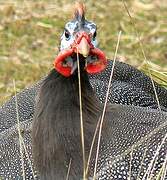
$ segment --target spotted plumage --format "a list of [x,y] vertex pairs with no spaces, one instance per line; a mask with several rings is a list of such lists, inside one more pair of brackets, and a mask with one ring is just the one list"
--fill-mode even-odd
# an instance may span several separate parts
[[[108,143],[102,143],[100,151],[100,159],[98,163],[97,174],[97,179],[127,179],[130,175],[132,180],[137,178],[135,177],[143,177],[158,147],[162,141],[166,133],[166,126],[167,114],[146,108],[132,106],[112,105],[110,116],[112,117],[107,126],[110,127],[111,136],[107,139]],[[9,117],[8,124],[5,129],[1,129],[0,140],[1,161],[0,162],[0,176],[3,179],[9,179],[12,177],[15,179],[21,178],[22,174],[19,147],[18,132],[16,122],[15,106],[14,97],[9,103],[13,106],[6,105],[1,108],[1,117],[5,118]],[[30,114],[30,112],[34,107],[33,103],[41,82],[39,84],[29,89],[25,90],[17,96],[20,107],[19,112],[20,118],[24,113],[26,116],[19,120],[23,121],[20,125],[22,134],[29,157],[30,155],[31,164],[30,164],[26,153],[24,153],[25,171],[26,179],[34,179],[32,172],[32,164],[31,132],[31,125],[33,110]],[[166,154],[167,141],[165,140],[159,151],[154,167],[153,174],[158,174],[164,162]],[[24,103],[22,98],[29,92],[33,92],[26,98],[32,101],[27,102],[27,106],[20,105]],[[5,119],[1,119],[1,123],[5,123]],[[8,112],[5,117],[5,110],[8,110]],[[9,120],[14,122],[16,123],[10,124]],[[35,170],[34,171],[35,177],[37,178]],[[23,110],[26,106],[27,109],[23,111]],[[92,170],[93,168],[93,161],[92,163]],[[4,107],[10,107],[7,109]],[[91,179],[91,173],[89,179]],[[11,110],[12,114],[9,113]]]
[[[111,90],[111,92],[109,95],[109,103],[123,104],[139,106],[145,107],[158,108],[157,103],[152,85],[150,78],[140,71],[133,67],[124,63],[116,62]],[[23,120],[29,119],[33,117],[34,109],[35,98],[37,94],[41,84],[43,80],[41,80],[33,86],[24,90],[17,95],[18,101],[19,115],[20,121],[25,121]],[[109,61],[107,67],[105,71],[97,75],[92,75],[94,76],[89,75],[90,82],[94,90],[101,102],[104,102],[107,89],[107,87],[112,66],[112,61]],[[0,108],[0,132],[16,124],[16,113],[15,98],[13,97]],[[167,91],[165,88],[161,87],[155,82],[154,82],[162,110],[166,111],[167,105],[167,97]]]
[[[153,86],[150,77],[149,77],[140,71],[133,67],[127,64],[120,62],[116,62],[115,68],[114,69],[114,73],[109,98],[110,103],[123,104],[139,106],[144,107],[149,107],[157,109],[158,107]],[[90,81],[98,96],[102,102],[104,102],[108,84],[113,62],[109,61],[106,70],[97,75],[91,76],[90,77]],[[154,83],[158,98],[162,110],[166,111],[167,105],[167,90],[164,88],[160,86],[155,82]]]
[[[155,176],[163,173],[163,169],[167,148],[167,142],[165,138],[167,131],[167,113],[165,112],[167,108],[167,90],[161,87],[156,82],[155,85],[160,104],[161,112],[159,111],[151,80],[148,76],[127,64],[117,62],[114,71],[113,79],[108,101],[113,104],[107,110],[104,128],[102,132],[102,138],[97,169],[96,178],[100,180],[105,179],[145,179],[151,176]],[[0,179],[23,179],[23,174],[25,174],[25,179],[39,179],[39,176],[34,166],[34,161],[32,157],[32,141],[31,136],[38,129],[38,125],[32,134],[32,120],[34,117],[34,110],[39,117],[43,112],[37,113],[39,101],[46,97],[38,95],[44,84],[47,83],[47,76],[35,85],[17,94],[17,98],[18,108],[16,105],[15,96],[0,108]],[[90,113],[84,114],[90,127],[87,127],[89,134],[86,134],[89,148],[93,131],[90,131],[93,126],[94,129],[94,121],[96,122],[101,111],[96,111],[96,106],[92,108],[93,104],[101,107],[104,102],[111,70],[113,62],[109,60],[106,70],[96,75],[90,75],[87,80],[88,96],[86,96],[85,106]],[[77,11],[81,13],[76,14],[73,20],[66,24],[64,31],[61,37],[60,50],[65,51],[71,48],[72,44],[79,45],[80,41],[76,43],[76,39],[81,31],[86,32],[81,34],[81,38],[85,38],[81,43],[88,53],[90,49],[96,48],[97,44],[96,33],[96,25],[92,22],[86,20],[83,12]],[[78,179],[82,176],[80,172],[82,163],[77,154],[72,157],[76,160],[72,170],[73,174],[70,175],[70,179]],[[63,100],[64,106],[67,110],[71,112],[67,115],[75,117],[70,120],[77,119],[79,112],[78,101],[75,105],[71,100],[68,105]],[[24,172],[22,168],[22,162],[20,156],[20,145],[17,120],[17,112],[20,121],[21,133],[25,146],[23,147],[24,167]],[[69,66],[73,68],[76,61],[72,61],[61,57],[64,63],[61,64],[61,68]],[[69,150],[76,150],[79,146],[79,139],[74,139],[73,143],[66,145]],[[92,180],[94,163],[94,153],[89,170],[89,175],[88,179]],[[67,129],[55,129],[59,124],[61,128],[61,121],[53,128],[61,134],[61,132],[69,132],[68,122],[65,123]],[[65,159],[65,162],[60,162],[66,165],[64,169],[59,169],[63,172],[68,169],[69,159]],[[56,174],[53,179],[61,180],[65,174]],[[73,90],[71,93],[66,95],[71,98],[76,95]],[[58,77],[57,72],[53,72],[52,77],[54,82],[54,76]],[[58,83],[54,83],[48,88],[55,88]],[[100,101],[91,101],[92,98],[96,99],[95,94]],[[64,156],[63,152],[60,152],[59,160]],[[96,53],[95,64],[96,66],[96,59],[99,64],[99,59]],[[79,119],[73,123],[78,127]],[[69,74],[72,76],[76,69],[76,67]],[[45,134],[36,139],[40,141]],[[89,63],[95,63],[91,61],[84,64],[85,67]],[[52,173],[59,171],[52,169]],[[89,105],[87,102],[96,102]],[[49,125],[52,129],[54,123]],[[73,53],[69,59],[73,59]],[[53,97],[49,97],[52,103]],[[72,111],[74,106],[76,113]],[[60,117],[66,113],[60,113]],[[154,157],[155,163],[151,163]],[[64,78],[65,83],[69,80]],[[47,144],[49,141],[42,141]],[[89,81],[93,89],[90,88]],[[67,152],[67,157],[71,155]],[[45,162],[40,164],[45,166]],[[45,175],[50,175],[46,173],[44,168]],[[56,92],[50,91],[51,94]],[[52,116],[53,111],[49,114]],[[67,120],[65,116],[63,120]],[[78,130],[74,128],[74,132]],[[74,146],[70,145],[74,143]]]
[[[136,108],[132,109],[128,106],[122,106],[112,107],[116,109],[113,113],[113,117],[111,121],[111,139],[107,145],[105,144],[101,146],[103,152],[100,160],[101,162],[102,159],[103,163],[99,162],[97,177],[100,179],[127,179],[129,178],[134,180],[139,179],[147,179],[150,177],[149,168],[151,169],[151,176],[155,178],[155,177],[159,175],[163,165],[166,157],[167,147],[167,141],[166,137],[167,129],[166,131],[167,123],[167,118],[166,113],[162,115],[162,114],[154,110],[145,109],[141,108]],[[167,179],[166,175],[164,179]]]

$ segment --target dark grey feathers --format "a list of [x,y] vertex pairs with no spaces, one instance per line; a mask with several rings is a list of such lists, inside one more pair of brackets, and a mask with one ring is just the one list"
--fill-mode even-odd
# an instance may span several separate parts
[[[110,113],[106,114],[107,118],[107,125],[110,136],[103,134],[104,140],[101,145],[100,154],[97,171],[97,179],[128,179],[128,176],[135,180],[137,177],[138,179],[147,178],[151,172],[154,177],[161,173],[167,150],[167,142],[164,138],[167,132],[167,112],[160,112],[156,110],[158,107],[151,81],[149,77],[136,69],[126,64],[117,62],[115,67],[113,80],[109,98],[109,102],[123,105],[112,105]],[[15,97],[12,97],[9,101],[0,108],[0,179],[22,179],[22,173],[20,154],[20,147],[18,135]],[[23,148],[24,162],[24,167],[26,179],[34,179],[32,171],[32,166],[36,178],[36,172],[33,165],[32,159],[31,136],[31,124],[34,112],[35,100],[41,84],[43,80],[30,88],[24,90],[17,95],[19,117],[22,135],[28,155]],[[89,76],[91,85],[102,103],[104,101],[112,65],[112,61],[110,61],[107,68],[103,73],[93,76]],[[166,111],[167,105],[167,90],[155,83],[155,85],[162,111]],[[155,154],[157,155],[152,166],[150,164]],[[92,163],[91,169],[93,173],[93,161]]]

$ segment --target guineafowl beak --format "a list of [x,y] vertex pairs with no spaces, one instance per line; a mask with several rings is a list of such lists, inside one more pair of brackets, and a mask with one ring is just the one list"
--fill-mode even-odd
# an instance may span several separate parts
[[79,53],[80,54],[84,57],[86,58],[90,53],[91,48],[94,48],[93,44],[91,42],[91,35],[87,33],[84,31],[79,31],[76,35],[75,40],[71,46],[74,49],[75,53]]
[[87,57],[89,54],[90,50],[90,46],[87,41],[85,37],[83,37],[78,45],[78,53],[84,56],[85,57]]

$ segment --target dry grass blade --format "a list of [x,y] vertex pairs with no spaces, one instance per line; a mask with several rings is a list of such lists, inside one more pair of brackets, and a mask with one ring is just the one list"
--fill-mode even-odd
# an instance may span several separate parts
[[119,46],[121,36],[122,32],[123,31],[120,31],[118,37],[118,39],[115,52],[114,56],[112,69],[111,72],[109,81],[108,86],[108,87],[107,91],[104,105],[101,119],[99,130],[98,140],[97,149],[95,163],[94,171],[93,180],[95,180],[96,174],[97,164],[99,152],[100,145],[101,135],[103,123],[106,109],[108,98],[110,90],[111,84],[112,79],[115,65],[117,54]]
[[[167,86],[167,72],[161,70],[160,66],[158,66],[154,64],[149,62],[149,68],[153,78],[154,78],[156,82],[157,82],[166,88]],[[145,63],[141,63],[143,64],[138,68],[141,69],[147,74],[147,68]]]
[[69,177],[71,166],[72,159],[71,158],[68,166],[68,169],[66,179],[67,180],[69,179]]
[[[149,70],[150,74],[151,72],[152,79],[154,79],[157,83],[165,88],[167,88],[167,76],[166,72],[159,71],[155,69],[152,68],[151,65],[150,65]],[[148,70],[148,65],[147,63],[147,68],[143,67],[145,68],[142,67],[142,69],[145,73],[149,75]],[[156,95],[157,97],[155,98],[157,99],[158,96],[157,95],[157,92]],[[154,93],[155,91],[155,85],[154,87]],[[160,102],[158,101],[157,101],[158,103]],[[150,64],[150,61],[149,63]]]
[[148,143],[148,141],[145,147],[144,153],[140,164],[139,172],[138,172],[136,180],[140,180],[140,175],[142,168],[143,162],[144,164],[144,159],[146,155]]
[[23,180],[25,180],[25,176],[24,163],[23,146],[22,148],[22,138],[20,126],[19,116],[18,105],[17,97],[16,93],[16,89],[15,80],[13,80],[13,83],[15,95],[15,100],[16,110],[17,122],[17,126],[18,130],[19,140],[20,152],[21,160],[22,174]]
[[77,59],[78,73],[79,89],[79,96],[80,112],[80,116],[81,132],[81,140],[82,146],[83,162],[83,180],[87,179],[86,178],[86,176],[85,169],[86,169],[85,166],[85,148],[84,139],[84,135],[83,120],[82,105],[82,98],[81,85],[81,81],[80,70],[79,57],[78,48],[77,51]]
[[89,165],[91,157],[94,144],[95,140],[98,130],[101,118],[102,117],[100,117],[97,124],[94,134],[93,139],[92,141],[90,150],[88,159],[87,163],[86,172],[86,176],[88,173]]
[[163,164],[162,168],[162,172],[161,179],[159,180],[164,180],[167,174],[167,154],[166,152],[166,157]]
[[163,180],[162,177],[162,168],[163,168],[162,166],[158,174],[157,175],[155,180]]
[[25,145],[23,138],[21,137],[22,144],[26,155],[28,160],[28,162],[30,166],[32,173],[32,177],[33,175],[34,180],[36,179],[35,175],[32,164],[31,160]]
[[158,146],[156,151],[151,161],[147,170],[142,179],[142,180],[146,180],[145,179],[148,175],[148,179],[152,179],[151,178],[150,176],[154,173],[151,172],[153,172],[153,168],[157,157],[162,146],[164,144],[167,137],[167,134],[165,134],[164,138],[162,140],[161,144]]
[[149,69],[148,69],[150,76],[150,77],[154,91],[157,103],[159,111],[161,111],[160,103],[159,100],[157,92],[155,86],[151,73]]
[[161,109],[158,97],[155,86],[152,76],[151,72],[150,72],[148,59],[146,57],[145,50],[144,52],[143,44],[140,37],[138,32],[134,21],[132,17],[125,1],[126,0],[122,0],[124,7],[127,12],[131,22],[135,31],[136,35],[136,36],[138,39],[139,45],[141,49],[143,57],[144,57],[144,60],[147,65],[148,72],[151,80],[155,95],[155,96],[159,110],[161,111]]
[[[126,2],[123,0],[122,1],[124,5],[125,9],[127,12],[132,24],[135,31],[136,35],[138,39],[139,45],[141,49],[144,59],[145,64],[146,62],[148,73],[150,77],[154,92],[158,107],[159,111],[161,111],[161,109],[159,101],[157,92],[155,86],[152,76],[151,71],[149,67],[149,62],[147,58],[146,57],[145,50],[144,52],[143,44],[140,37],[135,25],[135,23],[128,9]],[[157,150],[147,170],[142,179],[146,178],[147,175],[149,180],[150,179],[153,177],[151,177],[153,172],[153,168],[156,161],[156,159],[161,147],[164,142],[166,138],[166,136],[165,136],[160,146],[158,146]]]
[[[148,140],[159,131],[164,128],[167,124],[167,122],[165,122],[163,123],[152,131],[143,137],[138,141],[134,144],[133,145],[133,149],[137,148],[139,146],[146,141],[150,141]],[[131,146],[122,153],[112,158],[111,159],[111,164],[110,164],[112,167],[112,164],[116,163],[114,162],[121,158],[125,157],[127,155],[131,152],[132,146]],[[148,142],[147,143],[148,145]],[[107,165],[108,167],[108,164]]]
[[35,174],[33,168],[32,163],[30,159],[30,157],[27,150],[22,136],[20,137],[19,138],[19,139],[21,142],[25,152],[26,156],[28,160],[28,162],[30,166],[32,173],[33,178],[36,179],[35,176]]

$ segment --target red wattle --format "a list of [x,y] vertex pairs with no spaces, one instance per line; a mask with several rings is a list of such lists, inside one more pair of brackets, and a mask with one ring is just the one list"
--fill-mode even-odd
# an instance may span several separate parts
[[61,74],[66,77],[69,77],[71,74],[71,67],[67,66],[69,67],[64,67],[62,63],[63,63],[64,60],[68,57],[72,55],[73,51],[73,49],[67,49],[69,50],[65,50],[61,51],[55,59],[54,62],[54,66],[57,71]]
[[71,56],[73,53],[77,53],[78,51],[79,44],[81,43],[82,38],[85,38],[87,42],[86,43],[89,47],[90,50],[89,55],[91,56],[95,56],[97,57],[97,61],[93,63],[88,64],[85,68],[88,73],[93,74],[98,73],[102,71],[106,68],[107,64],[107,60],[105,55],[100,49],[96,48],[95,49],[93,45],[91,42],[90,35],[83,31],[78,33],[77,38],[74,42],[70,47],[69,49],[61,51],[55,59],[54,64],[55,69],[61,74],[66,77],[68,77],[71,75],[72,67],[68,66],[65,67],[63,64],[63,63],[67,57]]
[[97,48],[93,48],[93,50],[92,48],[90,54],[93,55],[97,56],[98,60],[96,64],[91,63],[87,65],[86,70],[88,73],[93,74],[98,73],[102,71],[106,68],[107,64],[107,60],[105,54],[101,50]]

